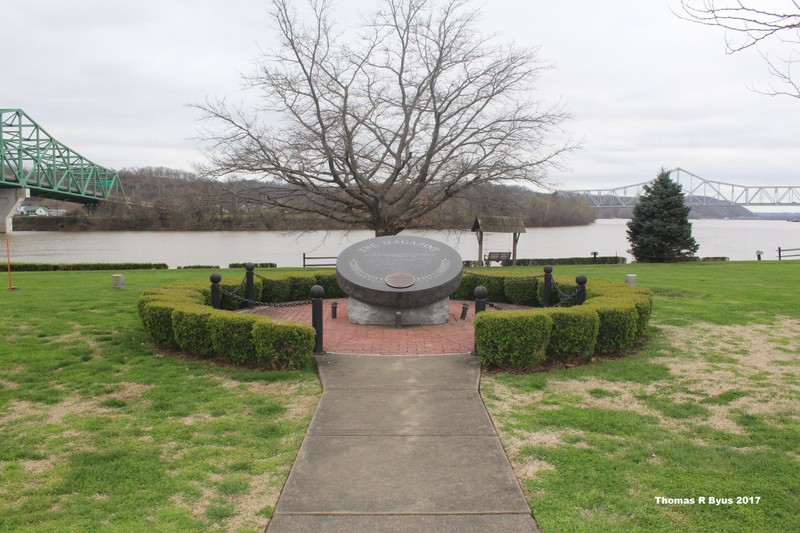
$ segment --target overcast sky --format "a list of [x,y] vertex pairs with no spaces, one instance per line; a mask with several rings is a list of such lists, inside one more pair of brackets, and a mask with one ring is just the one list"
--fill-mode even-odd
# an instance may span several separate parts
[[[763,60],[756,51],[726,56],[723,31],[681,21],[670,10],[679,11],[679,0],[486,0],[483,7],[485,31],[497,33],[500,40],[540,48],[540,58],[553,65],[539,80],[535,97],[546,103],[562,102],[575,117],[563,125],[572,137],[582,140],[582,148],[569,156],[567,171],[554,173],[548,178],[561,189],[608,188],[651,180],[661,168],[680,167],[706,178],[748,185],[800,185],[799,157],[800,99],[759,95],[752,87],[767,89],[770,79]],[[0,57],[0,108],[22,108],[55,138],[98,164],[116,169],[139,166],[162,166],[189,170],[204,157],[197,138],[200,114],[186,105],[216,97],[242,101],[241,75],[251,72],[259,55],[274,43],[264,0],[2,0],[0,30],[5,48]],[[372,2],[340,1],[342,21]]]

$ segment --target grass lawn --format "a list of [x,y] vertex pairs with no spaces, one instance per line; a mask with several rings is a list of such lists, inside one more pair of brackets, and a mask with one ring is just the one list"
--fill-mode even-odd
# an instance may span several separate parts
[[[0,531],[263,531],[309,423],[320,392],[315,373],[254,371],[156,353],[146,339],[134,305],[142,289],[164,285],[178,279],[203,279],[209,274],[204,271],[125,271],[125,290],[112,290],[110,272],[16,273],[12,280],[21,290],[0,293],[0,339]],[[242,276],[233,271],[227,276]]]
[[650,337],[640,351],[618,359],[605,359],[589,365],[531,375],[494,374],[483,377],[482,393],[542,532],[581,531],[765,531],[796,531],[800,520],[800,309],[796,288],[800,278],[800,261],[768,262],[558,267],[555,273],[621,280],[626,273],[636,274],[638,285],[651,288],[656,295]]
[[[639,353],[545,374],[492,374],[484,377],[481,390],[543,532],[570,531],[794,531],[800,518],[800,305],[796,300],[800,261],[766,262],[556,267],[556,274],[622,281],[627,273],[637,274],[639,285],[651,288],[656,296],[650,337]],[[208,271],[125,271],[125,290],[111,290],[111,272],[17,273],[13,280],[20,290],[0,293],[0,531],[262,531],[307,428],[321,389],[313,373],[255,371],[157,353],[147,341],[134,307],[139,291],[181,279],[207,278]],[[224,278],[241,276],[241,271],[222,272]],[[710,506],[712,496],[726,503]],[[693,499],[695,503],[675,503],[675,499]],[[670,498],[674,503],[658,503],[656,498]],[[538,274],[541,268],[518,269]]]

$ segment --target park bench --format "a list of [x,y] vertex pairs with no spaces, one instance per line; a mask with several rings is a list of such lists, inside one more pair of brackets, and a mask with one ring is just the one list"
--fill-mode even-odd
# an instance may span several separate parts
[[303,267],[327,267],[336,266],[336,261],[337,257],[309,256],[303,253]]
[[486,263],[494,262],[498,262],[509,261],[511,258],[511,252],[489,252],[484,259]]

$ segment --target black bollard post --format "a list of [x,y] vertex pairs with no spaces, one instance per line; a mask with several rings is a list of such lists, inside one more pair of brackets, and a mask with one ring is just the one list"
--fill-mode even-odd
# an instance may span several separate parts
[[553,267],[549,265],[545,265],[543,270],[544,270],[543,302],[543,307],[550,307],[551,305],[552,276]]
[[469,305],[468,303],[463,303],[462,305],[461,320],[466,320],[467,318],[468,313]]
[[488,290],[483,286],[479,286],[474,289],[475,303],[475,314],[486,310],[486,302],[488,295]]
[[576,282],[578,286],[576,297],[576,305],[583,305],[586,300],[586,289],[587,277],[584,275],[578,275],[576,278]]
[[[475,305],[475,317],[477,317],[478,313],[482,312],[486,310],[486,300],[488,296],[488,290],[483,286],[479,286],[474,289]],[[478,355],[477,344],[477,340],[475,340],[473,348],[473,355]]]
[[245,298],[252,301],[255,300],[254,275],[254,264],[250,262],[245,264],[246,273],[245,276],[246,283],[245,288]]
[[331,318],[333,319],[337,319],[338,302],[333,301],[331,304]]
[[323,348],[323,304],[324,288],[319,285],[315,285],[311,288],[312,306],[312,326],[316,331],[314,353],[316,354],[320,354],[324,353]]
[[221,281],[221,275],[218,273],[214,273],[210,276],[211,286],[211,303],[213,308],[217,309],[221,309],[221,294],[219,284]]
[[398,310],[395,314],[395,328],[399,330],[402,326],[402,312]]

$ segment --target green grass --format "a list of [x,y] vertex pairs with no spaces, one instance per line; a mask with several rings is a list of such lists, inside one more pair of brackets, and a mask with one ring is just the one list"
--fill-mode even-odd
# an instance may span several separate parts
[[303,372],[270,372],[238,368],[156,352],[147,339],[136,313],[135,301],[142,289],[164,285],[179,279],[203,279],[209,274],[197,271],[127,271],[124,290],[111,289],[111,272],[16,273],[12,280],[19,290],[0,293],[3,316],[0,334],[0,460],[0,531],[262,531],[305,433],[320,390],[315,374]]
[[[481,390],[542,531],[795,531],[800,515],[800,310],[792,287],[800,280],[800,261],[656,265],[572,266],[556,267],[556,274],[623,281],[625,274],[636,274],[638,285],[651,288],[655,295],[653,319],[647,344],[624,357],[597,360],[593,364],[532,375],[498,374],[484,377]],[[694,504],[659,504],[656,497],[696,499]],[[720,505],[701,504],[699,498],[733,499],[733,503]],[[736,504],[736,497],[761,497],[758,504]]]
[[[582,366],[529,375],[499,374],[484,377],[482,391],[542,531],[794,531],[800,507],[800,308],[791,289],[800,278],[800,262],[766,262],[556,267],[556,274],[623,281],[626,273],[637,274],[638,285],[652,288],[656,297],[649,341],[637,351]],[[208,278],[205,271],[125,271],[125,290],[111,290],[111,272],[18,273],[13,280],[20,290],[0,294],[3,317],[0,334],[0,531],[260,531],[272,514],[277,497],[307,427],[320,388],[312,373],[256,371],[157,353],[148,342],[134,308],[139,291],[181,279]],[[655,497],[699,498],[761,497],[758,505],[663,505]],[[241,271],[223,271],[223,277],[238,277]],[[539,274],[536,267],[518,271]]]

